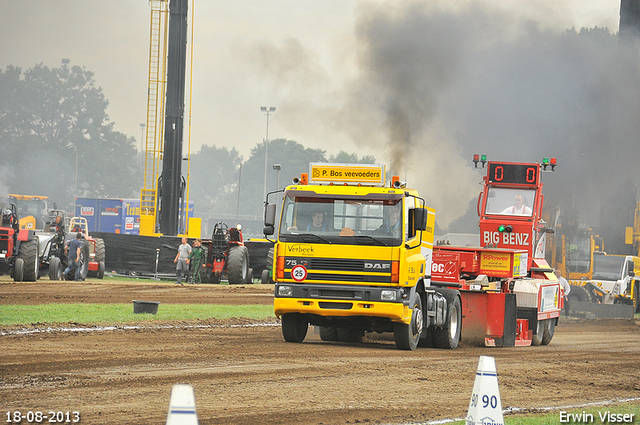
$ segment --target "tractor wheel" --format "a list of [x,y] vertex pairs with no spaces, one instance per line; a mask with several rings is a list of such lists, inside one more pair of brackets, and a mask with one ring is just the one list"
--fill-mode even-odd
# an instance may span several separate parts
[[269,270],[264,268],[261,274],[261,283],[264,284],[268,284],[269,282]]
[[326,341],[338,341],[338,336],[337,329],[336,327],[326,326],[320,326],[319,333],[321,340]]
[[19,282],[23,281],[24,265],[24,260],[21,258],[17,258],[15,261],[13,269],[13,275],[14,281]]
[[422,303],[420,295],[416,294],[413,304],[411,319],[409,324],[399,323],[394,323],[394,336],[397,348],[403,350],[414,350],[418,345],[423,328],[424,320]]
[[61,260],[57,257],[52,257],[50,261],[49,268],[49,279],[57,281],[62,280],[62,265]]
[[555,319],[546,319],[548,320],[544,320],[544,328],[543,335],[541,343],[541,345],[548,345],[551,341],[554,335],[555,327]]
[[104,263],[106,259],[106,252],[104,240],[100,238],[95,238],[95,258],[94,256],[95,261],[99,263],[102,262]]
[[38,250],[38,240],[36,239],[21,242],[18,255],[24,262],[23,281],[36,281],[38,276],[39,261]]
[[532,342],[531,345],[534,346],[538,346],[542,344],[542,342],[544,335],[545,324],[543,320],[538,320],[537,323],[536,329],[533,330]]
[[246,282],[249,268],[249,259],[247,247],[238,245],[231,248],[229,254],[227,268],[228,280],[229,284],[242,284]]
[[103,279],[104,277],[105,269],[105,265],[104,261],[100,261],[98,264],[98,269],[96,277],[99,279]]
[[282,331],[285,341],[300,343],[304,340],[308,329],[308,322],[302,314],[298,313],[287,313],[282,315]]
[[252,284],[253,282],[253,270],[254,269],[250,268],[248,270],[246,282],[244,283],[248,284]]
[[587,290],[582,286],[572,285],[569,295],[567,297],[570,305],[571,301],[579,302],[592,302],[591,296]]
[[462,314],[460,299],[456,296],[453,300],[453,302],[449,301],[447,308],[447,315],[445,325],[441,328],[437,328],[433,329],[433,341],[436,348],[455,349],[459,344],[461,332]]
[[640,313],[640,293],[639,295],[640,287],[640,283],[636,282],[634,288],[634,297],[635,313]]

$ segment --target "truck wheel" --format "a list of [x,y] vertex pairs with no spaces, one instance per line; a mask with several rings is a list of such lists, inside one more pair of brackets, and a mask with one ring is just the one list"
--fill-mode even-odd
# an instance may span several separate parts
[[364,335],[363,329],[353,328],[344,328],[338,327],[336,331],[338,341],[345,342],[361,342]]
[[461,303],[459,298],[455,296],[452,301],[448,299],[447,314],[445,325],[441,328],[437,328],[433,329],[433,343],[436,348],[453,349],[457,348],[460,340],[462,318],[461,315]]
[[24,241],[20,244],[18,256],[23,259],[24,263],[23,280],[26,281],[36,281],[38,276],[39,261],[38,252],[38,239],[31,239],[33,240]]
[[268,284],[269,282],[269,271],[268,269],[264,269],[261,274],[261,283],[264,284]]
[[249,268],[249,262],[248,251],[246,247],[238,245],[231,248],[229,254],[227,266],[227,271],[229,284],[242,284],[246,282]]
[[321,340],[326,341],[338,341],[337,327],[324,326],[320,326],[320,328],[319,332]]
[[285,341],[299,343],[303,341],[306,335],[308,328],[308,322],[302,314],[298,313],[287,313],[282,316],[282,331]]
[[14,281],[19,282],[23,281],[24,265],[24,260],[21,258],[17,258],[15,261],[13,269],[13,275]]
[[543,320],[538,320],[537,323],[536,329],[533,330],[532,342],[531,345],[534,346],[538,346],[542,344],[542,340],[544,336],[544,331],[545,325]]
[[424,320],[420,295],[416,294],[413,304],[411,320],[409,324],[399,323],[394,323],[394,336],[397,348],[404,350],[413,350],[417,347],[423,328],[423,320]]
[[57,281],[62,280],[62,270],[61,265],[62,267],[61,260],[57,257],[52,257],[50,261],[49,268],[49,279]]
[[100,261],[98,264],[98,269],[96,277],[99,279],[103,279],[104,277],[105,269],[105,265],[104,261]]
[[543,335],[541,343],[541,345],[548,345],[551,341],[554,335],[555,327],[555,319],[546,319],[548,320],[544,320],[544,328]]

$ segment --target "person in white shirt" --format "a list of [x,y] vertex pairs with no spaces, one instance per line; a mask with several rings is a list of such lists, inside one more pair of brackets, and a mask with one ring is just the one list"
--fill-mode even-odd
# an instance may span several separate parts
[[515,195],[514,205],[509,207],[508,207],[501,212],[501,214],[518,215],[523,215],[530,216],[533,210],[524,204],[524,197],[520,194]]

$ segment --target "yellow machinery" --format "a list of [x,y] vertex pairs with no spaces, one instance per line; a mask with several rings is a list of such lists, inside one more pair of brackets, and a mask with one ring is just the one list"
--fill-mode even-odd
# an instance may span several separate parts
[[[159,235],[157,231],[157,225],[159,217],[158,186],[158,177],[160,173],[160,164],[164,151],[164,139],[166,88],[168,41],[169,31],[169,0],[151,0],[150,40],[149,57],[148,94],[144,160],[145,168],[143,186],[141,190],[140,217],[140,234],[148,236]],[[187,225],[188,237],[200,238],[201,228],[200,218],[188,217],[188,212],[185,212],[188,218]],[[189,169],[188,167],[186,186],[186,206],[189,202]],[[192,23],[191,27],[193,33],[193,1],[192,4]],[[190,153],[186,163],[190,167]],[[190,152],[190,140],[188,150]]]
[[636,256],[640,257],[640,202],[638,202],[636,206],[634,217],[634,227],[625,227],[625,244],[629,245],[633,245],[635,252]]
[[39,230],[43,230],[47,221],[50,207],[49,204],[49,198],[46,196],[36,196],[26,195],[11,194],[7,195],[9,203],[13,203],[16,205],[19,218],[19,223],[20,229]]
[[164,115],[166,63],[167,54],[168,14],[169,1],[163,0],[151,0],[150,46],[149,55],[148,95],[144,160],[145,168],[143,186],[141,190],[140,234],[150,236],[156,233],[155,225],[157,218],[157,187],[161,155],[163,151],[163,119]]

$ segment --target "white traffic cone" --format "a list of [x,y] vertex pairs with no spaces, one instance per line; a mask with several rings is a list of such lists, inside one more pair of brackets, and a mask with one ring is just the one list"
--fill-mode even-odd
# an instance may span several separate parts
[[494,357],[488,356],[480,356],[468,411],[466,418],[466,425],[480,425],[485,424],[500,425],[504,425],[504,421],[499,390],[495,361]]
[[174,384],[172,389],[169,410],[166,425],[198,425],[198,421],[195,406],[195,397],[193,387],[187,384]]

